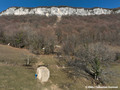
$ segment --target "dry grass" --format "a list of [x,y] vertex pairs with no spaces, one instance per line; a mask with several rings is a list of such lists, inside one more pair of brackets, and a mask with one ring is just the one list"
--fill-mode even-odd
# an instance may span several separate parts
[[35,71],[33,70],[29,70],[19,66],[15,66],[5,65],[6,64],[2,65],[1,63],[0,68],[1,68],[0,71],[1,72],[0,75],[0,90],[33,90],[33,89],[37,90],[37,82],[34,78],[34,75]]
[[33,54],[29,53],[29,51],[25,49],[14,48],[10,46],[4,45],[0,45],[0,62],[3,62],[4,63],[17,65],[20,64],[18,65],[23,65],[24,64],[24,60],[26,57],[25,56],[31,55],[35,56]]
[[[83,78],[78,79],[75,83],[71,78],[68,78],[67,73],[64,72],[63,69],[58,67],[57,64],[58,60],[56,59],[54,55],[43,55],[37,56],[38,60],[39,61],[35,64],[38,66],[39,65],[47,65],[49,70],[50,70],[51,75],[49,81],[47,83],[43,84],[41,84],[36,80],[35,79],[34,75],[36,72],[35,68],[33,69],[29,69],[25,67],[21,66],[22,63],[23,65],[23,57],[21,57],[21,54],[31,55],[32,54],[27,51],[28,50],[15,48],[5,45],[0,45],[0,60],[4,60],[3,59],[6,61],[2,62],[0,62],[0,73],[1,71],[0,78],[0,90],[40,90],[45,90],[47,88],[49,90],[53,90],[55,89],[60,90],[62,87],[62,90],[65,89],[69,89],[65,86],[67,86],[72,90],[78,88],[84,88],[84,86],[90,84],[90,81],[86,80]],[[14,65],[15,62],[18,63],[18,65]],[[8,62],[7,65],[5,62]],[[82,79],[82,83],[81,81]],[[20,66],[19,64],[20,63]]]
[[[0,45],[0,90],[40,90],[38,89],[44,90],[45,87],[49,88],[49,84],[43,85],[38,82],[38,80],[36,80],[34,74],[35,76],[36,70],[34,68],[30,67],[31,68],[22,66],[24,63],[24,59],[23,54],[28,55],[34,55],[28,52],[30,51],[24,50],[26,49],[21,49],[15,48],[5,45]],[[2,61],[3,60],[5,61]]]
[[[39,81],[35,79],[34,74],[36,73],[36,69],[29,69],[20,65],[13,65],[14,62],[22,64],[23,62],[23,57],[21,57],[21,54],[31,55],[28,50],[15,48],[8,46],[4,45],[0,45],[0,60],[4,59],[6,62],[10,62],[7,64],[4,62],[0,62],[0,90],[46,90],[81,90],[81,89],[84,90],[85,88],[85,86],[92,85],[93,85],[90,80],[88,80],[85,78],[81,77],[74,80],[73,79],[68,77],[68,74],[64,72],[64,68],[57,66],[58,60],[59,59],[55,58],[55,55],[39,55],[37,56],[38,60],[36,64],[36,68],[39,65],[46,65],[50,71],[51,75],[49,80],[48,82],[43,84],[39,83]],[[110,69],[116,72],[118,72],[119,75],[120,73],[120,64],[114,64]],[[120,86],[120,78],[118,77],[114,77],[112,78],[116,80],[116,83],[113,85],[116,85]],[[110,84],[112,85],[114,84]]]
[[58,61],[59,60],[55,58],[55,55],[46,55],[48,56],[44,55],[42,55],[37,58],[39,58],[38,62],[43,62],[42,64],[40,63],[40,65],[44,65],[48,66],[49,69],[51,74],[49,82],[52,82],[52,84],[60,86],[58,87],[66,90],[69,88],[71,90],[77,90],[84,89],[86,85],[91,85],[91,81],[88,80],[82,77],[77,79],[78,80],[73,80],[72,78],[68,77],[68,74],[64,71],[65,70],[57,65]]

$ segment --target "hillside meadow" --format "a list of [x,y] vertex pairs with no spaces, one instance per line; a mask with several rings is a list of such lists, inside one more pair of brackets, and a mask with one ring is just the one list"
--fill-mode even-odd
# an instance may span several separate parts
[[[0,19],[0,73],[1,71],[0,78],[0,89],[6,90],[33,90],[33,89],[37,90],[41,89],[42,90],[78,90],[85,89],[85,86],[95,86],[99,85],[104,86],[116,86],[120,87],[120,14],[112,14],[110,15],[88,16],[61,16],[63,17],[51,16],[49,17],[36,15],[14,16],[1,16]],[[38,81],[34,76],[36,72],[36,70],[39,65],[45,65],[50,71],[51,76],[48,82],[43,84]],[[30,58],[31,62],[28,66],[25,59]]]

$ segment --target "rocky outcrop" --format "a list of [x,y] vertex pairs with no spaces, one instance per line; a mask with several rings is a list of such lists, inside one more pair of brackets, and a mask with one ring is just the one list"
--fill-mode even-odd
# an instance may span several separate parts
[[42,15],[51,16],[55,15],[59,16],[70,15],[78,15],[85,16],[92,15],[96,15],[109,14],[120,13],[120,9],[112,9],[98,8],[94,8],[90,9],[80,8],[66,7],[43,7],[31,8],[17,7],[12,7],[10,8],[9,8],[6,10],[2,12],[1,12],[0,16],[5,15],[34,15],[32,14],[38,15]]

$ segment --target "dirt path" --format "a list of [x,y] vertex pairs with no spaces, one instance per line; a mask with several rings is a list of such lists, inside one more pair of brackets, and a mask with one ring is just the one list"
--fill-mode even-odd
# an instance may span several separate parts
[[57,19],[53,26],[55,28],[56,28],[58,23],[61,21],[62,17],[61,16],[57,16]]

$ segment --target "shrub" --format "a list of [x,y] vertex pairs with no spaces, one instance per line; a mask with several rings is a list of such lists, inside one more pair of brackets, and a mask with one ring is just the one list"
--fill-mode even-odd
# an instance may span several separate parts
[[[95,79],[95,80],[99,80],[99,78],[102,72],[102,67],[108,65],[109,65],[109,63],[114,61],[115,60],[115,56],[116,56],[115,52],[111,51],[110,48],[107,47],[107,45],[100,43],[95,43],[93,44],[94,43],[90,44],[80,45],[75,52],[74,57],[69,56],[71,57],[69,58],[65,58],[67,63],[67,67],[71,67],[70,68],[74,74],[73,75],[78,77],[82,75],[82,74],[87,76],[89,75]],[[85,73],[86,71],[86,75]]]
[[24,55],[25,61],[24,59],[25,63],[24,65],[26,66],[30,66],[38,60],[33,56],[29,55]]

